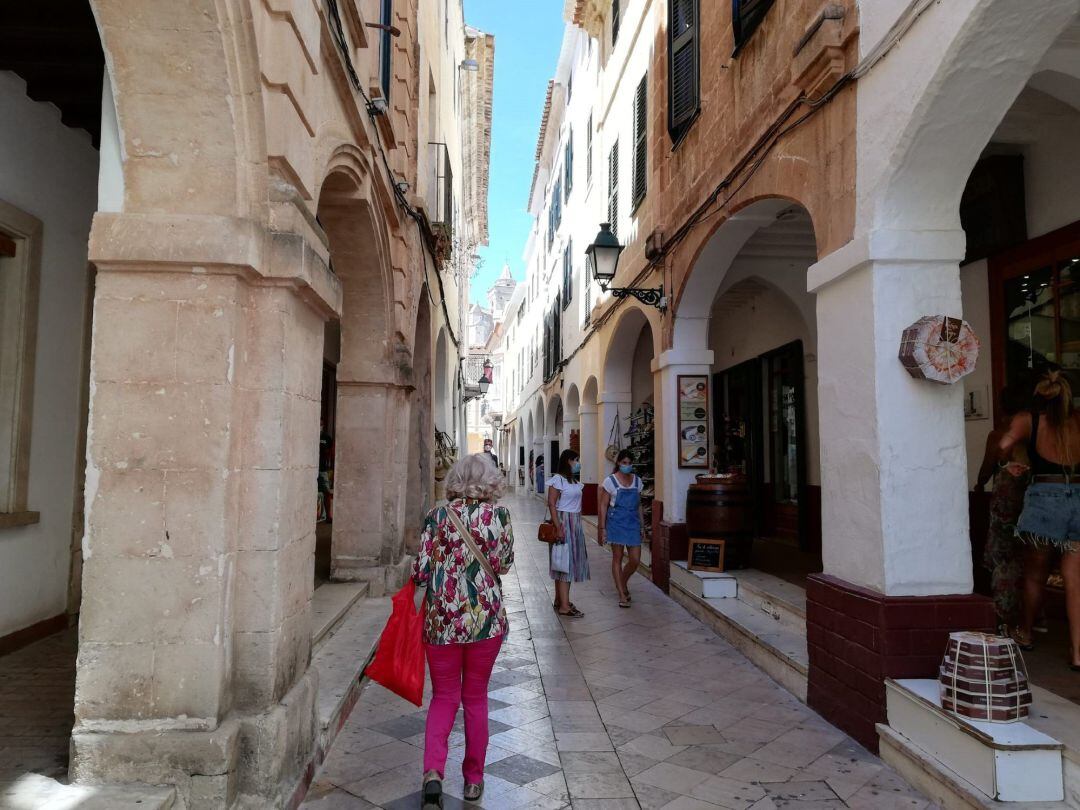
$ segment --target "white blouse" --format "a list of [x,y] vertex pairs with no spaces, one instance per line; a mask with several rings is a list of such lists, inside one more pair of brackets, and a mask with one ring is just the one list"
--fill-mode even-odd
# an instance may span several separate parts
[[556,506],[557,511],[575,513],[580,513],[582,509],[582,494],[584,485],[579,482],[575,483],[568,480],[560,474],[556,474],[547,481],[547,486],[558,491],[559,495]]

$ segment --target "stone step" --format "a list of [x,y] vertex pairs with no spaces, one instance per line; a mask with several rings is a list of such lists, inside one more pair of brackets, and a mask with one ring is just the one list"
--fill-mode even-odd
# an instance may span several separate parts
[[680,570],[677,565],[672,567],[670,595],[696,617],[728,641],[768,675],[805,703],[807,693],[808,657],[805,629],[791,627],[774,618],[759,608],[735,598],[708,598],[694,594],[676,579],[676,572]]
[[805,633],[806,613],[806,593],[804,588],[772,575],[755,569],[745,569],[730,572],[738,584],[738,599],[760,610],[772,618],[799,632]]
[[1065,744],[1035,727],[1041,715],[1047,714],[1036,696],[1029,722],[991,723],[965,720],[941,709],[938,683],[931,679],[888,680],[886,684],[888,724],[878,724],[881,757],[946,810],[1000,807],[1002,802],[1026,810],[1077,807],[1077,787]]
[[313,651],[317,651],[322,644],[339,626],[353,604],[368,593],[369,585],[363,582],[344,582],[342,583],[324,583],[315,589],[312,600],[312,641]]
[[373,656],[381,632],[391,612],[391,599],[386,598],[360,598],[351,605],[333,632],[329,634],[312,657],[312,666],[318,671],[319,685],[317,712],[320,725],[319,744],[322,753],[328,749],[357,701],[362,688],[361,674]]
[[90,785],[63,784],[45,776],[26,774],[11,785],[0,787],[0,807],[16,810],[113,810],[169,810],[176,807],[176,793],[173,787],[159,787],[139,784],[94,786]]

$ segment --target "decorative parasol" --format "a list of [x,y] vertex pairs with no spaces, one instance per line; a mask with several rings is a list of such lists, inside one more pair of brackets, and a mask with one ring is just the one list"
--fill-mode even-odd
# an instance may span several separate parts
[[948,316],[924,316],[903,331],[898,359],[912,377],[942,384],[951,384],[975,370],[980,348],[980,341],[966,321]]

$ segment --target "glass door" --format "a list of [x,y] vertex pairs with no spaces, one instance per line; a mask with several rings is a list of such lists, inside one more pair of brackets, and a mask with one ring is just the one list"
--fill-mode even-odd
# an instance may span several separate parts
[[770,525],[776,535],[796,540],[802,540],[800,506],[804,487],[803,446],[805,439],[803,412],[804,391],[803,356],[802,343],[797,341],[768,354],[763,358],[767,375],[768,393]]

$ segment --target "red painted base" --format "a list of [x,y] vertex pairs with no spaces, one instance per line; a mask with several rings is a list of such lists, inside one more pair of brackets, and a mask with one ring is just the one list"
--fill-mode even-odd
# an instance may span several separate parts
[[980,595],[948,595],[924,597],[889,597],[824,574],[812,574],[807,581],[807,636],[809,659],[808,705],[875,753],[879,750],[875,724],[886,721],[884,678],[936,678],[950,632],[961,630],[991,630],[997,623],[992,601]]
[[583,483],[582,500],[582,513],[587,516],[596,516],[598,513],[598,484],[592,483]]

